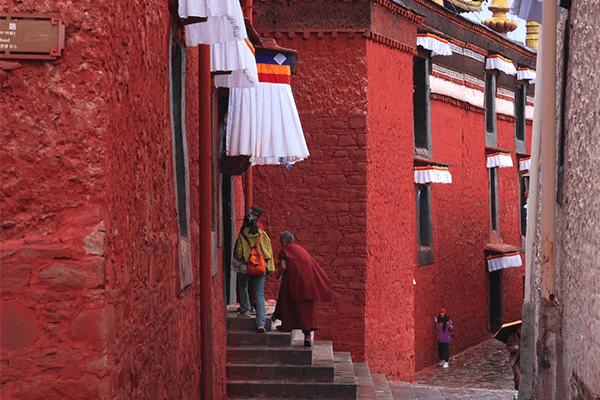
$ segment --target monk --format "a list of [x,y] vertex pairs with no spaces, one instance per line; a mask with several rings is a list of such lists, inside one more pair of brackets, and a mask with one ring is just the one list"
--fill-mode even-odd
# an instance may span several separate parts
[[281,319],[282,324],[276,328],[283,331],[290,331],[294,329],[302,329],[305,336],[304,341],[304,346],[311,346],[310,332],[317,329],[316,307],[315,301],[329,302],[333,300],[333,296],[328,277],[311,255],[301,246],[294,243],[294,237],[291,232],[286,231],[281,234],[280,240],[282,248],[279,254],[280,262],[281,285],[275,310],[272,320]]

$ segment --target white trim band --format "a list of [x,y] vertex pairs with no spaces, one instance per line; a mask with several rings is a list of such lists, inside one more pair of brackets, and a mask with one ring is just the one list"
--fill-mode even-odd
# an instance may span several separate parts
[[414,174],[414,180],[416,184],[439,183],[444,183],[448,184],[452,183],[452,177],[447,167],[431,166],[425,167],[415,167]]

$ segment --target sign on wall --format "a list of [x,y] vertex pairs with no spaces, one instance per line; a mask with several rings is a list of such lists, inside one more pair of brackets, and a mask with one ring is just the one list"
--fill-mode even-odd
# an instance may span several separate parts
[[65,26],[59,16],[55,15],[41,14],[9,13],[0,13],[0,59],[23,59],[46,60],[53,60],[61,56],[61,52],[64,48],[65,36]]

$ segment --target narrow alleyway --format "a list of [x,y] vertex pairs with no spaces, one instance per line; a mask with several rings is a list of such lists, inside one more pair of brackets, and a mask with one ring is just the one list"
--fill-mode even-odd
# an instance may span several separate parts
[[457,355],[452,356],[450,360],[450,368],[444,369],[435,365],[418,372],[415,385],[403,382],[389,382],[394,400],[431,399],[477,399],[512,400],[517,392],[513,390],[514,386],[512,369],[508,365],[508,354],[504,344],[494,339],[490,339]]

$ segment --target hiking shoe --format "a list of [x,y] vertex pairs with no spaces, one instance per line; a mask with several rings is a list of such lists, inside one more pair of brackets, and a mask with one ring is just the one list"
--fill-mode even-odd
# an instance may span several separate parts
[[312,343],[310,339],[306,338],[304,340],[304,345],[305,347],[309,347],[312,346]]
[[449,364],[448,362],[444,362],[442,366],[442,368],[449,368]]
[[266,331],[265,327],[263,326],[261,326],[257,328],[257,332],[260,333],[265,333]]
[[443,365],[445,362],[445,360],[441,360],[438,365],[440,366],[444,366]]
[[247,311],[243,313],[240,313],[239,318],[250,319],[251,317],[250,311]]

